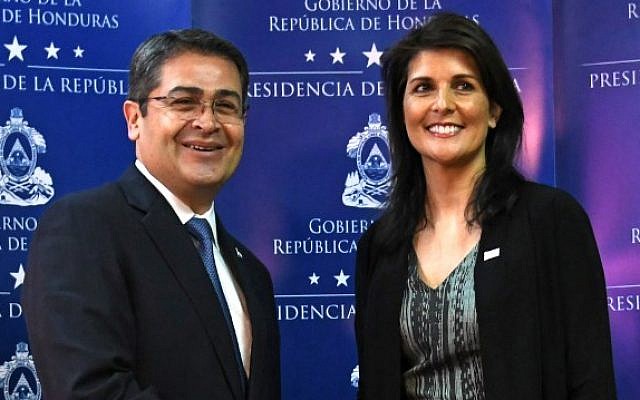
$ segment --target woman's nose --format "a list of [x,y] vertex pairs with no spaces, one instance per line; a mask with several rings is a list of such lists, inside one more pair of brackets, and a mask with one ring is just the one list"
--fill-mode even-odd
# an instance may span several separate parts
[[452,100],[450,91],[446,88],[437,91],[436,96],[432,107],[433,111],[440,112],[452,111],[455,107],[453,99]]

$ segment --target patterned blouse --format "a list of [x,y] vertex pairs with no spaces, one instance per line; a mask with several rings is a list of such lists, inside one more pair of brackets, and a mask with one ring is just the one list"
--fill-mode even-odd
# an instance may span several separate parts
[[419,278],[417,257],[413,250],[409,256],[409,275],[403,298],[400,317],[400,325],[404,355],[408,361],[409,369],[403,372],[407,399],[426,400],[484,400],[483,378],[475,303],[474,278],[474,268],[478,250],[478,243],[449,275],[435,290],[429,287]]

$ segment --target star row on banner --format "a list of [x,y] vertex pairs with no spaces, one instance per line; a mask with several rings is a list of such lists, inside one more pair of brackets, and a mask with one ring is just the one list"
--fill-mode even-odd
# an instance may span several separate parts
[[[372,43],[370,50],[360,52],[367,58],[367,63],[366,68],[376,65],[381,66],[381,57],[383,52],[378,50],[376,44]],[[341,50],[339,46],[334,51],[329,53],[331,60],[332,64],[344,64],[344,59],[347,53]],[[305,62],[310,63],[315,62],[315,58],[317,54],[311,48],[304,54]]]
[[[341,269],[339,274],[337,275],[333,275],[333,277],[336,281],[336,287],[343,286],[348,287],[348,280],[351,276],[344,273],[343,269]],[[319,281],[321,276],[316,274],[314,271],[312,274],[308,276],[309,281],[309,285],[319,285]]]
[[[15,59],[22,61],[24,61],[24,57],[23,53],[29,46],[19,41],[15,34],[11,43],[4,43],[4,46],[8,52],[7,61]],[[43,47],[43,50],[46,54],[47,59],[59,59],[59,54],[62,49],[56,46],[52,40],[47,47]],[[72,50],[74,58],[83,58],[85,50],[78,45]]]
[[15,281],[13,289],[15,290],[16,289],[23,284],[25,277],[25,271],[23,265],[24,264],[20,264],[18,268],[18,271],[8,273],[12,276]]

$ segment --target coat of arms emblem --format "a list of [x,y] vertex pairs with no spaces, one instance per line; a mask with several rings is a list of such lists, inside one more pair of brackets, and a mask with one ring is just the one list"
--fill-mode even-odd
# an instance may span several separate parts
[[356,159],[357,170],[348,174],[345,183],[345,188],[342,195],[343,205],[362,208],[382,208],[388,195],[390,184],[391,167],[389,147],[386,126],[382,125],[380,115],[372,112],[369,116],[368,124],[363,131],[356,133],[349,141],[347,147],[347,156]]
[[16,352],[11,361],[4,362],[0,367],[0,386],[5,400],[40,400],[42,396],[41,393],[41,385],[37,375],[33,359],[28,350],[28,344],[21,342],[16,345]]
[[46,153],[46,143],[43,135],[34,128],[29,126],[23,117],[23,111],[19,108],[12,108],[9,121],[4,126],[0,126],[0,204],[6,204],[24,206],[45,204],[53,197],[54,193],[52,178],[46,171],[37,166],[38,154]]

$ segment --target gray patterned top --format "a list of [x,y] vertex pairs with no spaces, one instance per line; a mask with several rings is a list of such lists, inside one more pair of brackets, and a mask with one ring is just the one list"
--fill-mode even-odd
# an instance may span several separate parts
[[403,298],[400,317],[400,325],[404,355],[408,361],[409,369],[404,372],[405,389],[408,399],[424,400],[481,400],[485,399],[475,303],[474,278],[473,272],[478,251],[477,243],[449,276],[435,290],[429,287],[419,278],[417,257],[413,250],[409,256],[409,275]]

